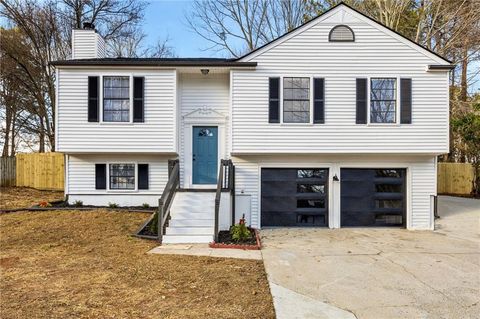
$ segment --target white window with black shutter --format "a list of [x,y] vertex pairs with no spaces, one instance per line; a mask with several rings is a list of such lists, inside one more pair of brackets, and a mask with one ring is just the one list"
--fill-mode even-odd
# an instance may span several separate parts
[[381,125],[389,125],[408,124],[412,123],[412,81],[410,78],[390,77],[386,76],[382,77],[356,78],[356,124]]
[[142,190],[149,190],[149,164],[144,163],[124,162],[109,162],[107,163],[99,163],[95,164],[95,189],[117,192],[127,191],[128,192]]
[[88,122],[95,122],[119,124],[124,123],[136,123],[145,121],[145,78],[131,75],[130,73],[123,75],[112,75],[88,76]]
[[131,122],[131,107],[130,76],[103,76],[103,122]]
[[321,124],[325,123],[325,79],[313,76],[283,76],[281,77],[273,77],[269,78],[269,123],[294,124]]

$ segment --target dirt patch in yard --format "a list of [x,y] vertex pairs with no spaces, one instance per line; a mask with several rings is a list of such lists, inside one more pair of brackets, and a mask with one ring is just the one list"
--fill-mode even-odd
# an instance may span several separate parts
[[41,201],[45,201],[50,202],[54,201],[63,200],[64,196],[63,192],[57,191],[43,191],[30,188],[22,187],[2,187],[0,190],[0,209],[9,209],[30,207],[37,204]]
[[148,214],[96,210],[92,211],[59,211],[13,213],[0,216],[0,318],[7,318],[244,318],[274,318],[274,312],[263,263],[259,261],[172,255],[145,254],[157,243],[130,237],[131,233],[147,218]]

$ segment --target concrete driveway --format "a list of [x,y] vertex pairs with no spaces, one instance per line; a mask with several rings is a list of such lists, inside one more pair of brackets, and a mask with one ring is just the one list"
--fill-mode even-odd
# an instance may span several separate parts
[[437,222],[436,231],[411,231],[399,229],[305,229],[285,228],[261,230],[264,247],[262,252],[271,287],[278,318],[470,318],[480,318],[480,200],[446,197],[439,197],[439,213],[441,217]]

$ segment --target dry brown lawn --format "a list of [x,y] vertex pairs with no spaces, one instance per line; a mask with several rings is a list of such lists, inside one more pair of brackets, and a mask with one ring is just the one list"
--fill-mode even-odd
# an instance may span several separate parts
[[41,201],[45,201],[49,202],[53,201],[62,200],[64,196],[63,192],[55,191],[43,191],[30,188],[22,187],[2,187],[0,190],[0,209],[6,209],[21,208],[30,207],[37,204]]
[[186,256],[151,255],[145,253],[155,246],[155,242],[134,238],[129,236],[148,215],[139,213],[115,212],[104,210],[89,211],[18,212],[0,215],[0,318],[223,318],[274,318],[274,312],[263,263],[258,261]]

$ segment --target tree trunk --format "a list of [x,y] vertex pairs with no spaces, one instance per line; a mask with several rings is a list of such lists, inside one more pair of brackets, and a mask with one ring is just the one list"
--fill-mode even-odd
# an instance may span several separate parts
[[464,55],[462,61],[461,85],[460,98],[461,101],[466,102],[467,100],[467,92],[468,86],[467,82],[468,64],[468,51],[466,46],[465,48]]
[[[5,138],[2,153],[2,157],[8,156],[9,146],[8,148],[9,143],[10,133],[10,126],[7,119],[5,133]],[[8,117],[6,118],[8,119]]]
[[40,153],[44,153],[45,151],[45,127],[43,119],[40,115],[40,122],[39,139],[39,151]]

